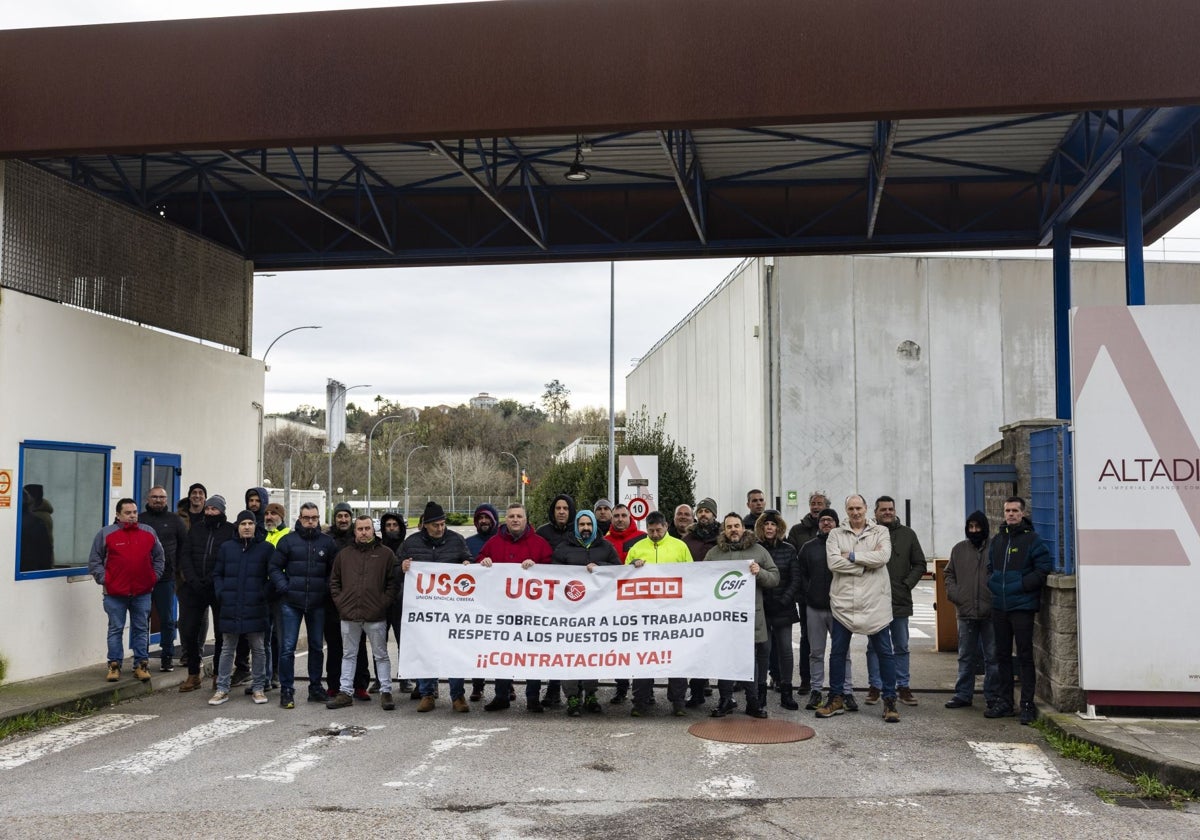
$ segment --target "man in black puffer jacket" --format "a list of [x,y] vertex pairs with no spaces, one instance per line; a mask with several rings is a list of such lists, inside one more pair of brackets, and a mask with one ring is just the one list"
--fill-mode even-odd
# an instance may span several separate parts
[[[798,566],[800,589],[805,598],[807,631],[810,653],[808,663],[811,687],[806,709],[815,710],[822,705],[821,691],[825,678],[825,654],[833,620],[830,603],[830,591],[832,583],[832,573],[828,568],[826,545],[828,534],[840,523],[836,510],[828,508],[818,514],[818,535],[803,545],[799,553]],[[852,690],[853,684],[850,657],[847,652],[843,704],[847,711],[859,711]]]
[[[213,574],[220,545],[235,538],[234,526],[227,521],[224,498],[217,494],[205,500],[202,521],[192,525],[179,558],[179,571],[182,581],[177,593],[179,604],[179,631],[189,677],[180,685],[179,692],[188,692],[201,688],[200,674],[204,640],[201,636],[206,610],[211,610],[215,634],[214,664],[219,663],[223,640],[219,627],[220,608],[213,586]],[[216,688],[215,666],[212,688]]]
[[270,576],[275,591],[281,595],[281,641],[279,672],[281,690],[280,707],[286,709],[294,708],[294,661],[300,626],[304,621],[308,642],[308,702],[325,702],[328,697],[321,684],[324,660],[322,643],[325,603],[328,596],[328,580],[337,548],[333,538],[321,531],[319,509],[314,503],[307,502],[302,505],[294,528],[279,541],[270,564]]

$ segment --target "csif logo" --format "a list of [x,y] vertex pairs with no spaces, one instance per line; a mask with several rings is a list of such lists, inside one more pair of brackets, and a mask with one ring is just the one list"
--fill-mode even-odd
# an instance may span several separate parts
[[683,595],[683,579],[678,577],[672,578],[661,578],[623,579],[617,581],[617,600],[670,599],[681,599]]
[[445,572],[435,574],[421,573],[417,575],[415,587],[418,594],[426,595],[447,596],[452,594],[464,597],[472,595],[476,587],[476,581],[472,575],[465,573],[455,576]]
[[723,575],[717,582],[714,588],[714,595],[717,599],[724,600],[731,598],[739,591],[743,588],[748,581],[742,572],[738,571],[730,571]]

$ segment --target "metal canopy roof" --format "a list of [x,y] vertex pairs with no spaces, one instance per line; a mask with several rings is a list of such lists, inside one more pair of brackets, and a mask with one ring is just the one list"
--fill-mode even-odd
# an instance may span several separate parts
[[[973,8],[968,19],[957,4],[926,3],[916,10],[868,0],[848,10],[773,0],[552,2],[514,0],[500,3],[0,32],[0,76],[18,80],[0,89],[0,111],[18,116],[0,123],[0,155],[14,156],[224,244],[265,269],[646,257],[1031,247],[1047,243],[1056,224],[1097,243],[1123,240],[1121,162],[1137,167],[1145,239],[1154,239],[1200,205],[1200,62],[1192,46],[1200,37],[1200,19],[1184,1],[1156,0],[1127,22],[1123,3],[1067,1]],[[564,179],[577,156],[591,177],[583,183]],[[287,64],[264,56],[265,45],[289,44]],[[1011,16],[1036,16],[1039,26],[1015,30]]]

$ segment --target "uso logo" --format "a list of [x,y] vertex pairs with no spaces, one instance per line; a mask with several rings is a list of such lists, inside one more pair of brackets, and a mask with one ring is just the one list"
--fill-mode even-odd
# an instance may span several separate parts
[[666,599],[681,599],[683,595],[683,578],[674,578],[623,579],[617,581],[617,600]]
[[454,576],[448,573],[438,573],[434,574],[420,573],[416,579],[416,590],[418,594],[446,597],[452,594],[462,597],[466,597],[472,595],[476,587],[476,582],[472,574],[464,573]]
[[572,602],[577,602],[583,599],[586,594],[586,587],[583,581],[579,580],[572,580],[565,583],[564,594],[567,599]]

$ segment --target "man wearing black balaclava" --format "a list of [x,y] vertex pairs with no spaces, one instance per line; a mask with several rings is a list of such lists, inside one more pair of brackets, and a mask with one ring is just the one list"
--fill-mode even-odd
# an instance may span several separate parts
[[991,708],[998,700],[994,629],[991,618],[992,596],[988,586],[988,555],[989,523],[982,511],[975,511],[966,518],[965,539],[953,546],[944,574],[947,596],[957,611],[958,639],[958,675],[954,695],[944,705],[952,709],[971,706],[974,692],[976,665],[981,649],[985,665],[984,697],[987,707]]

